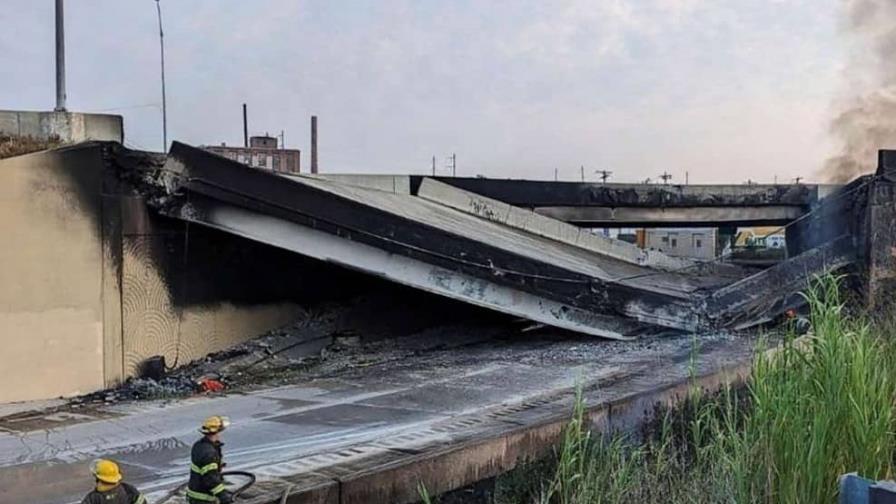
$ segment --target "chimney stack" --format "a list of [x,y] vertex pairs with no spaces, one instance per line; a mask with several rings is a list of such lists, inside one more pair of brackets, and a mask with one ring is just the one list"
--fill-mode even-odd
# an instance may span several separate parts
[[311,173],[314,174],[318,173],[318,161],[317,138],[317,116],[313,115],[311,118]]
[[247,123],[247,106],[245,103],[242,105],[243,113],[243,118],[244,140],[244,147],[247,148],[249,147],[249,143]]

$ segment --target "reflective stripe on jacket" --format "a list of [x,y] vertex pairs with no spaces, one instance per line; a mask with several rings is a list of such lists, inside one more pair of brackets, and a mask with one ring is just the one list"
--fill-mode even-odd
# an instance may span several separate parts
[[222,443],[211,442],[207,437],[203,437],[193,445],[191,453],[191,466],[190,477],[186,494],[190,498],[197,501],[218,502],[217,496],[226,489],[221,475],[222,463],[222,453],[221,449]]

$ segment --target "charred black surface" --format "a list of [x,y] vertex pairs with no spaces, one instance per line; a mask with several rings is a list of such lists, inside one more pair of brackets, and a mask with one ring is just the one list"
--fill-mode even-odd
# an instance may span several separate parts
[[[104,174],[104,161],[103,144],[90,142],[54,149],[44,154],[58,159],[49,172],[39,183],[30,188],[34,197],[41,197],[41,193],[50,192],[63,201],[65,207],[71,211],[82,213],[90,217],[99,230],[101,223],[102,205],[100,195],[102,194]],[[67,182],[64,184],[57,184],[56,177]]]
[[866,241],[863,249],[865,253],[867,302],[872,308],[881,311],[896,307],[896,151],[892,150],[880,150],[878,171],[869,185],[869,199],[867,212]]
[[388,251],[479,277],[486,276],[493,281],[598,313],[621,314],[626,304],[636,300],[649,311],[651,306],[667,309],[678,303],[687,312],[688,302],[678,297],[606,282],[544,262],[538,261],[371,207],[304,184],[295,183],[273,174],[248,168],[242,164],[175,142],[168,157],[183,164],[185,171],[179,188],[190,193],[189,199],[204,196],[281,218],[352,240],[369,244]]
[[736,327],[743,324],[754,325],[758,322],[762,323],[772,321],[789,309],[799,307],[805,304],[805,299],[800,293],[805,290],[812,275],[819,274],[829,271],[836,272],[854,265],[856,258],[856,250],[852,236],[845,235],[835,240],[718,290],[708,297],[705,309],[708,317],[714,327]]
[[868,185],[871,180],[869,175],[855,180],[823,199],[803,218],[789,225],[785,231],[788,255],[795,256],[831,241],[842,235],[850,235],[856,237],[856,243],[862,242],[867,229],[864,220],[865,210],[868,200]]
[[320,302],[346,299],[366,291],[384,287],[385,282],[324,263],[297,256],[293,253],[216,230],[165,217],[150,214],[153,234],[141,237],[147,244],[144,250],[162,277],[171,297],[172,304],[178,308],[227,302],[239,305],[251,305],[292,301],[306,305]]
[[388,282],[299,256],[289,252],[216,230],[193,225],[148,211],[145,200],[162,201],[172,197],[162,180],[166,175],[162,169],[167,155],[130,150],[116,143],[105,142],[86,144],[87,148],[100,154],[97,160],[105,166],[102,177],[104,234],[117,270],[121,276],[122,247],[127,247],[142,260],[147,260],[161,277],[173,306],[178,309],[224,303],[251,305],[292,301],[307,306],[332,301],[341,301],[369,292],[391,292],[394,287]]
[[[596,183],[519,180],[506,180],[474,178],[434,177],[441,182],[513,205],[526,207],[573,206],[644,207],[662,207],[763,206],[796,206],[808,209],[817,199],[817,187],[803,184],[791,185],[714,186],[694,185],[600,184]],[[424,176],[411,176],[411,192],[416,194]]]

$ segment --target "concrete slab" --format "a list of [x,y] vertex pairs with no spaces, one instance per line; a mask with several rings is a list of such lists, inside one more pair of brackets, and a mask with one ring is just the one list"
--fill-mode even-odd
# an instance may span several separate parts
[[389,192],[399,194],[411,195],[411,184],[409,175],[365,174],[341,174],[330,173],[326,174],[302,174],[297,177],[307,177],[333,181],[342,184],[376,190]]
[[476,216],[488,220],[523,230],[536,235],[565,243],[630,263],[642,266],[647,266],[665,270],[675,270],[693,266],[694,262],[684,258],[675,258],[657,251],[648,251],[630,243],[596,234],[558,219],[547,217],[528,209],[517,207],[467,191],[462,190],[434,179],[427,178],[422,180],[417,192],[417,196]]

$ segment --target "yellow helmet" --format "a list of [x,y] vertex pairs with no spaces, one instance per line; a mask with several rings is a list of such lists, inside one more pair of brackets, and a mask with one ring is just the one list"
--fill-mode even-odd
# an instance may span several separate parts
[[215,434],[225,430],[230,424],[230,419],[225,416],[214,415],[216,416],[211,416],[205,419],[199,431],[204,434]]
[[120,482],[122,478],[119,467],[115,462],[105,459],[96,459],[91,464],[91,472],[97,480],[107,483],[114,484]]

